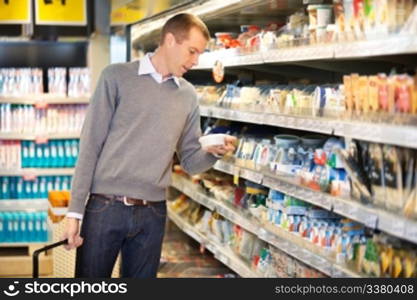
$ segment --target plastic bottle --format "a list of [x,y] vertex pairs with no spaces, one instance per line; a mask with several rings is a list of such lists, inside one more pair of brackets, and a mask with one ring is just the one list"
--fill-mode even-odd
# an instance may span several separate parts
[[27,141],[22,141],[22,168],[24,168],[28,167],[29,149],[29,142]]
[[42,218],[40,212],[36,212],[35,214],[34,212],[34,241],[38,241],[38,242],[42,240]]
[[50,167],[55,168],[57,167],[58,163],[58,154],[56,141],[51,141],[50,144]]
[[78,157],[79,146],[79,142],[77,140],[73,140],[72,143],[72,162],[71,167],[75,167]]
[[16,212],[18,224],[17,237],[17,242],[24,242],[26,238],[26,230],[25,213],[23,212]]
[[43,144],[35,144],[36,154],[35,153],[35,158],[34,167],[42,168],[43,166]]
[[24,184],[25,189],[24,194],[26,199],[33,199],[34,197],[32,188],[33,186],[33,182],[31,181],[25,181]]
[[10,184],[9,182],[10,186],[9,188],[10,194],[10,199],[15,199],[17,198],[17,194],[16,190],[17,186],[16,185],[17,177],[10,177]]
[[20,240],[19,220],[19,216],[18,212],[13,212],[12,215],[12,242],[19,242]]
[[44,159],[43,164],[45,168],[47,168],[51,166],[50,155],[50,143],[48,143],[43,145],[43,157]]
[[60,168],[64,167],[65,160],[64,155],[65,157],[64,145],[63,141],[59,140],[58,142],[57,140],[57,154],[58,152],[57,158],[58,156],[57,163],[57,167]]
[[44,211],[40,213],[41,221],[41,241],[44,242],[48,241],[48,232],[47,217],[47,213]]
[[28,142],[29,144],[29,156],[27,161],[28,163],[27,167],[35,167],[36,161],[35,162],[36,157],[36,153],[35,144],[34,142]]
[[61,180],[61,176],[55,176],[54,181],[54,186],[53,190],[57,191],[61,191],[62,189]]
[[39,197],[42,199],[46,199],[48,195],[47,192],[47,186],[46,177],[44,176],[40,176],[42,177],[39,177],[38,185],[38,189]]
[[1,188],[1,193],[2,199],[10,199],[10,194],[9,185],[10,181],[9,177],[3,177]]
[[35,222],[34,213],[32,212],[28,213],[27,214],[27,236],[28,242],[36,241],[35,240]]
[[2,212],[0,212],[0,243],[6,242],[5,241],[5,228],[4,230],[5,226],[4,227],[5,220],[4,213]]
[[9,212],[5,212],[4,215],[4,220],[3,222],[4,226],[3,231],[4,229],[4,242],[10,242],[12,241],[12,237],[11,236],[13,232],[12,225],[12,214]]
[[69,140],[65,140],[64,143],[64,158],[63,167],[71,167],[72,165],[72,156],[71,141]]
[[33,199],[37,199],[41,198],[39,191],[39,179],[37,178],[36,177],[34,181],[31,181],[32,187]]
[[47,194],[46,198],[48,198],[48,193],[51,191],[53,191],[55,186],[54,187],[55,176],[47,176]]
[[24,185],[26,185],[26,182],[24,182],[22,177],[20,177],[17,179],[16,194],[16,199],[22,199],[26,198],[26,194],[24,189]]

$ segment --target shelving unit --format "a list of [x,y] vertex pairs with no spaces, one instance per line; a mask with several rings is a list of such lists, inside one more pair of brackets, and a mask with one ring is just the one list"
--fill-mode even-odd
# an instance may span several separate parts
[[243,111],[218,107],[204,105],[200,105],[200,115],[206,117],[211,117],[254,124],[288,128],[308,131],[325,134],[351,138],[378,143],[385,143],[412,148],[417,148],[417,127],[415,126],[365,122],[354,121],[316,117],[289,115],[282,115],[271,113],[263,113]]
[[4,211],[31,210],[47,210],[48,208],[48,200],[46,199],[17,199],[19,200],[14,199],[10,200],[6,199],[1,199],[0,202],[0,211]]
[[192,226],[185,221],[177,214],[168,208],[168,217],[184,232],[202,245],[207,249],[215,255],[213,256],[238,274],[242,277],[253,278],[258,278],[263,276],[252,270],[250,267],[228,248],[209,238],[196,231]]
[[46,94],[43,95],[26,96],[18,97],[8,97],[0,96],[0,103],[21,104],[31,105],[46,104],[89,104],[89,97],[80,97],[76,98],[72,97],[65,97],[57,96]]
[[361,277],[361,274],[351,270],[345,266],[337,263],[334,259],[329,259],[323,249],[314,245],[291,233],[267,223],[262,223],[237,208],[217,200],[205,194],[189,181],[174,173],[172,183],[173,187],[182,192],[195,201],[211,210],[215,211],[227,219],[259,237],[259,238],[299,260],[313,267],[327,275],[333,277]]
[[361,59],[378,56],[395,55],[413,54],[417,53],[417,39],[415,36],[405,35],[404,36],[390,37],[382,40],[360,41],[332,44],[323,44],[275,49],[268,49],[250,54],[240,54],[237,49],[220,50],[204,54],[200,57],[199,64],[192,69],[199,70],[212,69],[216,60],[220,60],[224,67],[231,67],[253,65],[283,63],[305,61],[313,61],[326,60],[335,61],[350,58]]
[[301,186],[287,178],[281,178],[277,176],[266,175],[261,172],[235,166],[236,165],[223,161],[218,161],[214,167],[217,170],[233,175],[239,174],[240,177],[263,185],[269,188],[277,190],[289,195],[300,199],[312,204],[322,207],[328,210],[332,210],[341,215],[350,218],[371,228],[381,230],[403,239],[417,243],[417,222],[413,220],[405,219],[405,217],[398,215],[376,208],[366,206],[352,199],[344,199],[321,192],[312,190],[306,187]]
[[69,175],[73,175],[75,169],[73,168],[29,168],[25,169],[18,169],[4,170],[0,170],[0,176],[28,176],[26,175],[40,176]]
[[34,133],[0,133],[0,140],[35,140],[40,138],[48,140],[53,139],[76,139],[80,138],[80,132],[75,132],[73,133],[55,133],[51,134],[45,133],[47,134],[38,133],[40,134]]

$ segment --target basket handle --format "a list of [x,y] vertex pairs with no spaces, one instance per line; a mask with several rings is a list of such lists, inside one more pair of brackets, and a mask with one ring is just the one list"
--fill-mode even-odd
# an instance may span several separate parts
[[33,254],[33,278],[38,278],[39,276],[39,256],[41,253],[56,247],[67,244],[68,243],[68,239],[67,239],[48,245],[42,248],[36,250]]

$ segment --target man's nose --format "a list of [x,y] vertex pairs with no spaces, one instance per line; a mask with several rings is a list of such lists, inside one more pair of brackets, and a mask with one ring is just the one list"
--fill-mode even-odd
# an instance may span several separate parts
[[199,55],[193,55],[191,60],[192,64],[192,66],[194,66],[198,65]]

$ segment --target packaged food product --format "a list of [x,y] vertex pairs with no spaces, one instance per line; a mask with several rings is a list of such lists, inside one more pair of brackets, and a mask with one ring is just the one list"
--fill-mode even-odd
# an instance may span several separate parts
[[368,104],[369,102],[369,108],[372,113],[377,113],[379,110],[378,91],[378,77],[376,76],[369,76],[368,98],[369,99]]
[[352,88],[352,81],[351,76],[347,75],[344,75],[343,78],[344,87],[345,97],[345,103],[348,114],[351,115],[354,109],[354,102]]
[[417,218],[417,163],[415,164],[414,173],[414,178],[413,180],[411,193],[409,195],[405,200],[404,208],[403,212],[406,217],[411,218]]
[[369,89],[369,84],[368,77],[366,76],[360,76],[359,79],[359,98],[357,102],[357,111],[362,113],[366,115],[369,113],[369,92],[368,87]]
[[417,75],[415,75],[414,78],[414,86],[412,90],[412,114],[417,114]]
[[413,83],[412,78],[407,75],[397,75],[396,78],[395,101],[395,110],[396,112],[405,113],[409,113],[411,112],[412,100],[412,95]]
[[402,152],[398,148],[388,145],[384,145],[383,149],[384,159],[384,170],[386,189],[386,208],[392,211],[397,212],[402,210],[403,206],[403,185],[402,156]]
[[353,106],[353,110],[357,112],[361,111],[360,110],[360,93],[359,78],[359,74],[353,73],[355,74],[351,74],[351,82]]
[[364,0],[353,0],[354,16],[354,30],[356,37],[356,38],[360,39],[363,38],[364,29],[365,25],[365,17]]
[[347,34],[347,39],[351,39],[353,38],[354,18],[354,11],[353,0],[343,0],[344,15],[345,29],[345,30]]
[[370,170],[369,174],[372,186],[373,195],[375,204],[380,207],[384,207],[386,199],[385,179],[384,170],[384,157],[382,147],[381,145],[372,143],[369,147],[369,160]]

